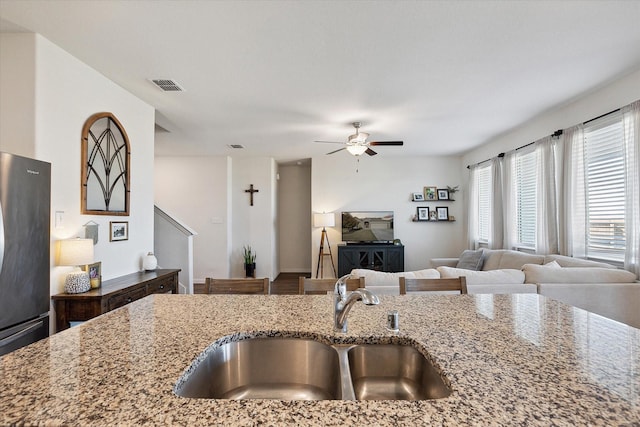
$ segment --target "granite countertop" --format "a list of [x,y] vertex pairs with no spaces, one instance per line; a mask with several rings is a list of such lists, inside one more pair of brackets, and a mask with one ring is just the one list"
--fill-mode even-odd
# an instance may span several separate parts
[[[640,330],[533,294],[495,295],[381,296],[381,305],[369,307],[356,303],[349,316],[349,331],[346,335],[333,333],[331,296],[282,296],[164,295],[150,296],[0,358],[0,425],[12,424],[73,425],[339,425],[607,425],[640,425]],[[215,341],[240,332],[250,336],[279,331],[284,335],[308,334],[335,342],[364,341],[393,336],[385,327],[385,312],[396,308],[400,314],[400,336],[421,343],[451,383],[453,393],[447,398],[424,401],[307,401],[187,399],[176,396],[172,388],[193,360]]]

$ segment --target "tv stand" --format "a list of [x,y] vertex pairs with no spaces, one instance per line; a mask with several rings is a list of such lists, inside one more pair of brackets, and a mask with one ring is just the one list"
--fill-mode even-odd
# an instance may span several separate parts
[[362,245],[368,246],[373,245],[377,246],[384,245],[393,245],[393,242],[381,241],[379,242],[346,242],[347,247],[348,246],[364,246]]
[[338,274],[340,277],[350,273],[352,269],[368,269],[386,272],[400,272],[404,271],[404,246],[400,245],[377,243],[379,244],[371,243],[367,244],[356,244],[338,245]]

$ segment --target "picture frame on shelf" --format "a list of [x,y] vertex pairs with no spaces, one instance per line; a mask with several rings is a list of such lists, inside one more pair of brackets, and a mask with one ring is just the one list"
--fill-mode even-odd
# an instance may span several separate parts
[[437,189],[437,187],[433,186],[427,186],[425,187],[424,188],[424,199],[427,201],[434,201],[438,200]]
[[437,214],[436,210],[431,210],[429,214],[429,220],[432,221],[437,221]]
[[420,221],[428,221],[429,219],[429,208],[427,207],[418,207],[417,210],[417,220]]
[[123,241],[128,240],[129,229],[128,228],[128,221],[110,221],[110,242],[117,241]]
[[101,285],[101,262],[94,262],[96,263],[85,265],[84,269],[89,275],[91,287],[93,289],[99,288]]
[[412,201],[424,201],[424,194],[421,192],[416,192],[412,193]]
[[449,195],[449,190],[447,189],[437,189],[437,194],[438,200],[450,200]]
[[437,216],[437,220],[440,221],[448,221],[449,219],[448,211],[448,207],[436,207]]

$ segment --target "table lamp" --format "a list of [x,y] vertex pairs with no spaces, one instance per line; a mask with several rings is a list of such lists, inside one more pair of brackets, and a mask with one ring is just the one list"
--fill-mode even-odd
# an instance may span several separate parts
[[66,293],[74,294],[85,292],[91,289],[90,279],[88,272],[81,270],[80,266],[93,263],[94,259],[94,248],[92,239],[86,239],[76,238],[59,241],[59,252],[58,265],[65,266],[73,266],[77,267],[66,276],[64,289]]
[[[337,274],[333,260],[331,249],[326,231],[326,227],[335,227],[335,215],[332,213],[314,213],[314,227],[322,227],[321,239],[320,244],[316,274],[317,279],[320,272],[320,278],[323,278],[323,272],[324,256],[330,256],[335,278]],[[324,241],[327,240],[328,253],[324,253]]]

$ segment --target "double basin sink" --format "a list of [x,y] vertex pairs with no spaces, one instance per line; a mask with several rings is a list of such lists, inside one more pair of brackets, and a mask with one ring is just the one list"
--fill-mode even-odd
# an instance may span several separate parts
[[178,382],[173,391],[178,395],[189,398],[228,399],[328,400],[418,400],[444,398],[450,395],[451,389],[443,380],[440,373],[423,354],[411,346],[395,344],[325,344],[311,339],[293,338],[253,338],[223,344],[207,353],[204,357],[192,364],[191,368]]

